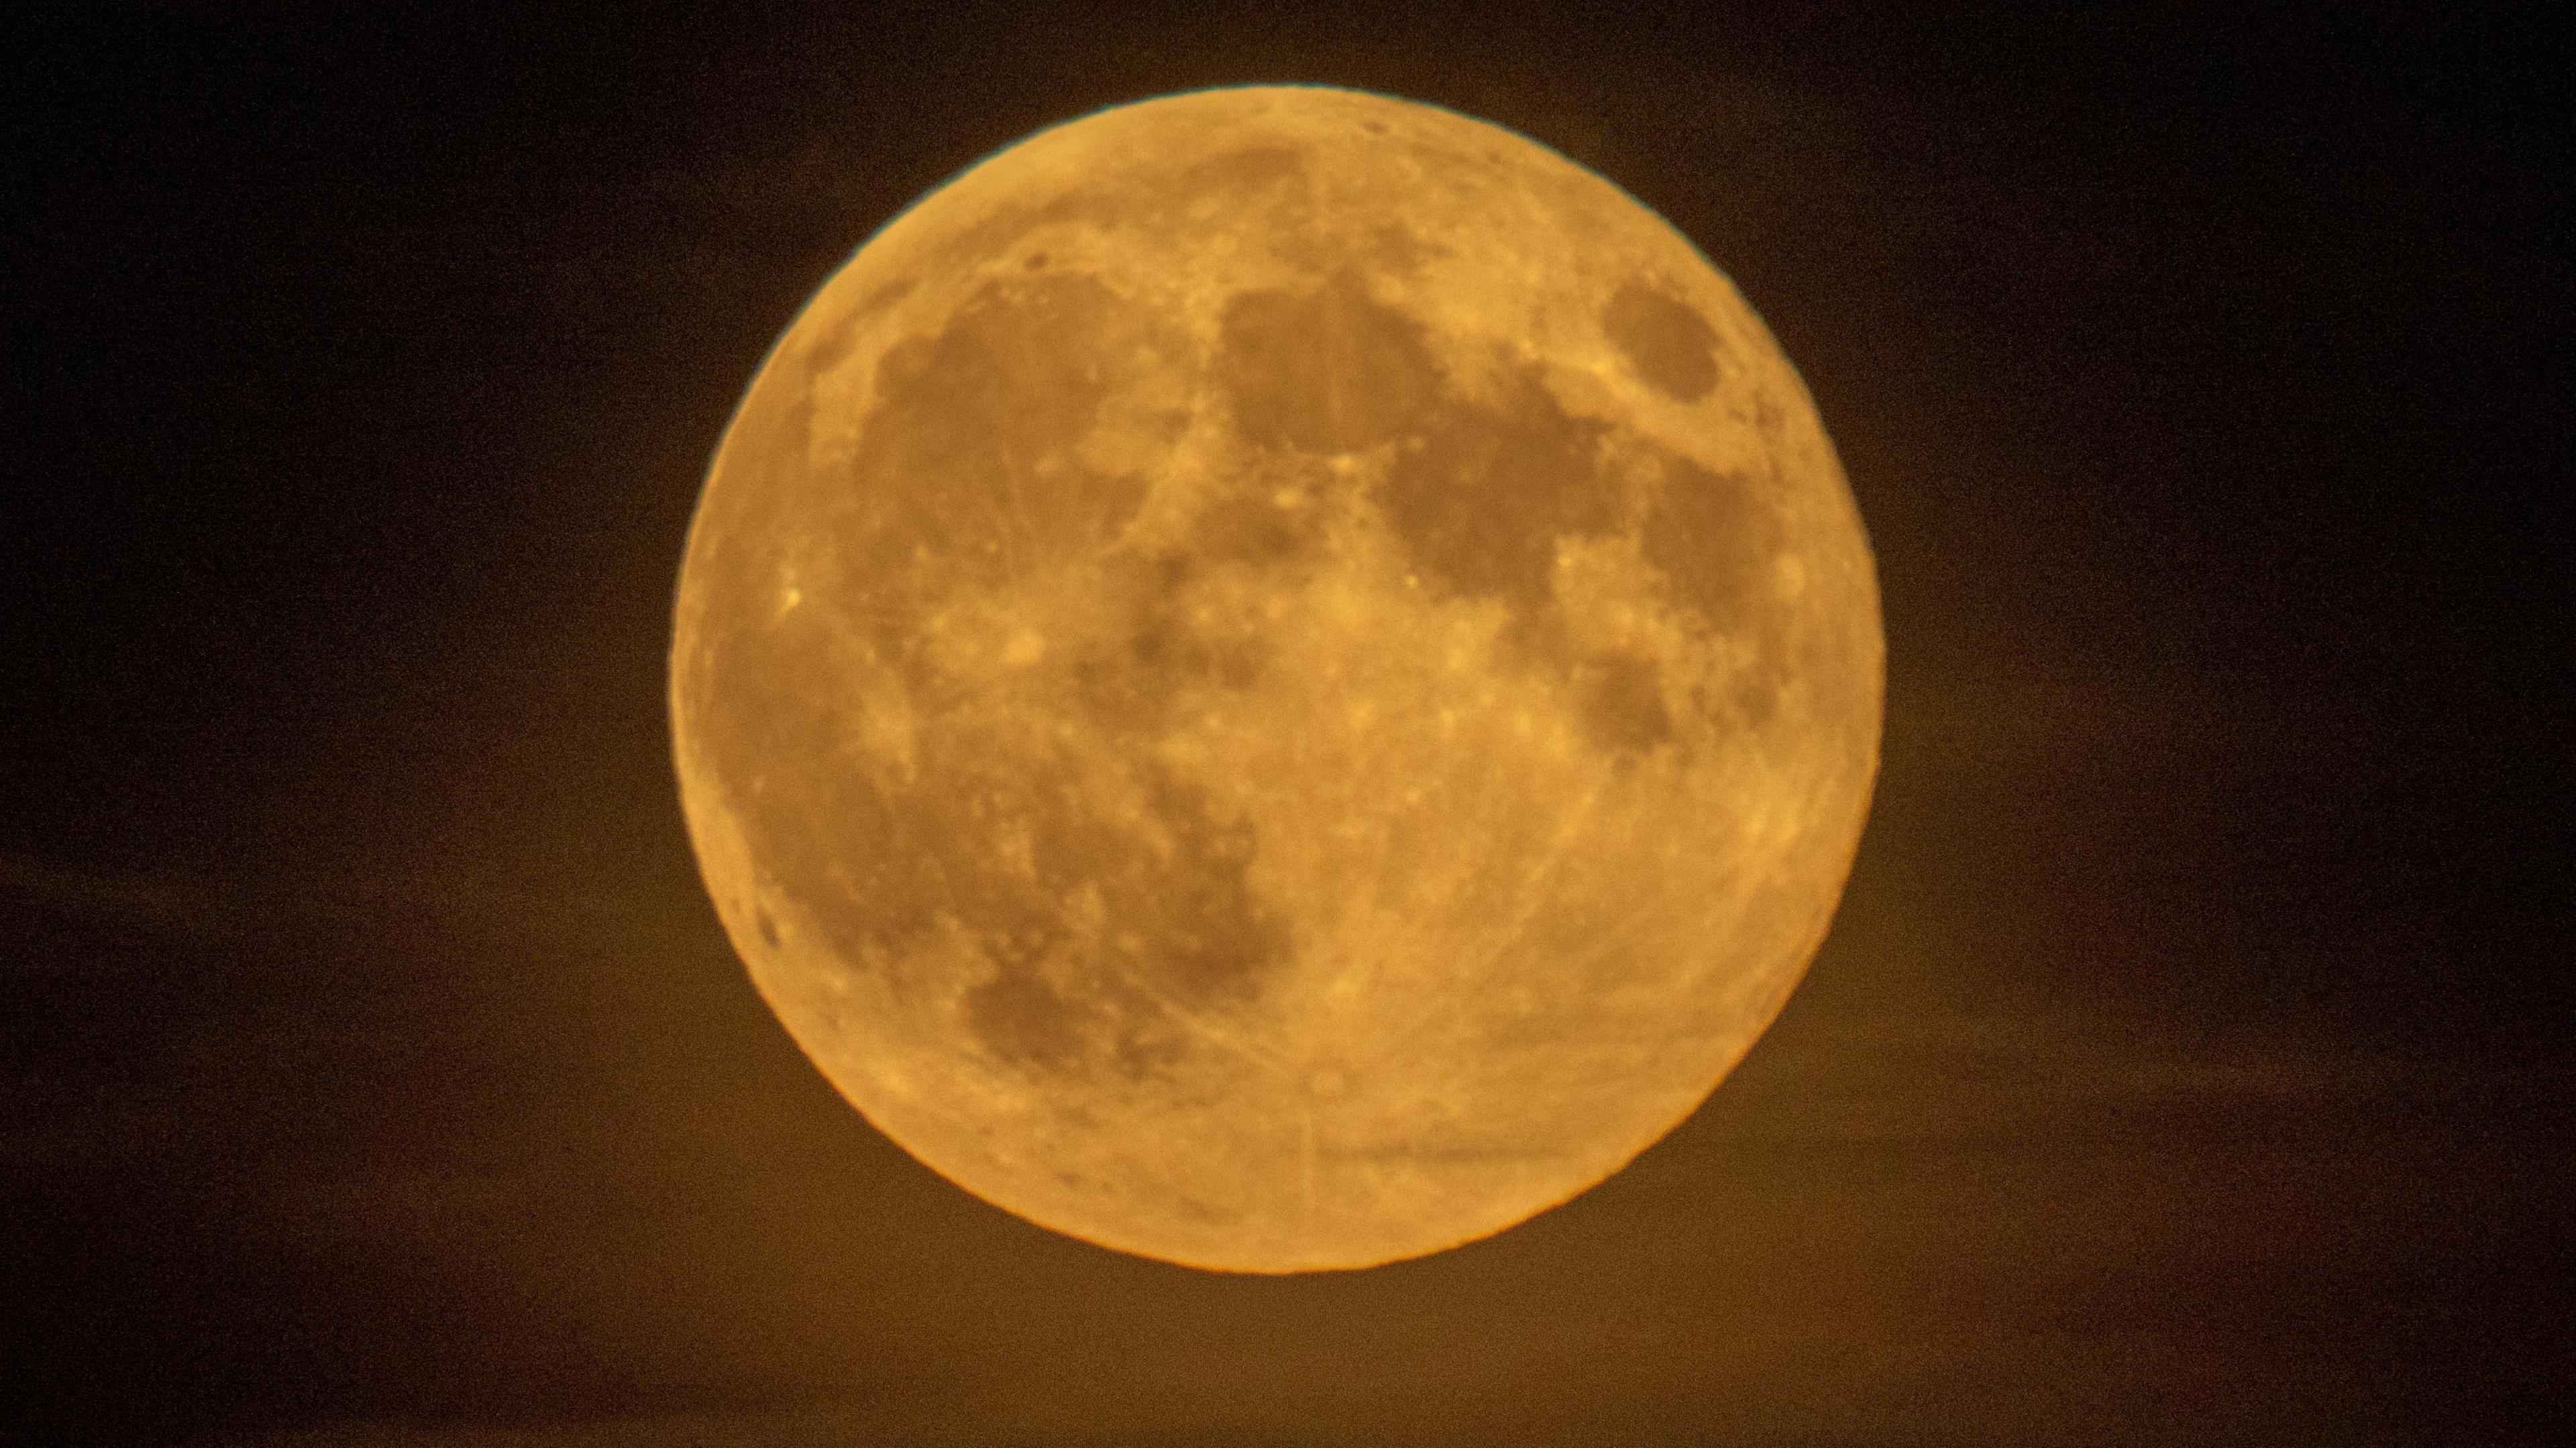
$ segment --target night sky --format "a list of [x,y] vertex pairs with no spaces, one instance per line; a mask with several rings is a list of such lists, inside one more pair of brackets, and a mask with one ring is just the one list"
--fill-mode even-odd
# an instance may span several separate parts
[[[568,7],[21,4],[0,22],[0,428],[0,1443],[1215,1445],[2541,1443],[2568,1426],[2576,1258],[2576,746],[2565,467],[2576,274],[2564,229],[2567,57],[2537,5],[2395,21],[2323,4],[2274,24],[2225,8],[1957,22],[1846,7],[1585,21],[1582,7],[1098,10]],[[1526,132],[1614,179],[1694,238],[1767,320],[1818,400],[1878,549],[1889,650],[1879,798],[1834,932],[1780,1021],[1699,1114],[1595,1192],[1486,1243],[1355,1275],[1210,1276],[1057,1238],[949,1187],[844,1106],[758,1000],[701,890],[676,803],[664,696],[672,585],[707,457],[767,347],[837,262],[909,200],[1001,144],[1103,105],[1212,83],[1329,81],[1431,100]]]

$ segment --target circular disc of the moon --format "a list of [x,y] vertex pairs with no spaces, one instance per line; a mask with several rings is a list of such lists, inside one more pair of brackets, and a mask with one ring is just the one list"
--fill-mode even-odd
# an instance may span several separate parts
[[888,224],[821,287],[764,364],[724,437],[691,530],[678,590],[671,681],[677,776],[707,886],[761,993],[836,1088],[914,1156],[989,1202],[1089,1242],[1197,1266],[1264,1272],[1356,1267],[1431,1252],[1502,1230],[1603,1180],[1693,1111],[1772,1019],[1819,944],[1854,854],[1877,764],[1883,652],[1872,560],[1850,493],[1800,379],[1734,289],[1668,224],[1606,181],[1528,139],[1442,109],[1338,89],[1204,91],[1112,109],[1038,134],[977,164]]

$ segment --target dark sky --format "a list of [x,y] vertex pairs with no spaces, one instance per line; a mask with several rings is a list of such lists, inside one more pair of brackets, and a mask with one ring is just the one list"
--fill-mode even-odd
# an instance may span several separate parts
[[[2563,229],[2566,56],[2535,6],[2399,21],[2346,5],[2255,23],[2234,7],[1952,22],[1845,6],[1587,21],[1584,7],[1142,12],[946,4],[888,21],[851,6],[722,15],[702,8],[244,5],[16,6],[0,25],[0,396],[0,1383],[0,1442],[445,1444],[1497,1444],[2528,1443],[2569,1422],[2576,805],[2565,466],[2575,277]],[[1880,797],[1834,934],[1778,1025],[1695,1118],[1599,1190],[1487,1243],[1366,1273],[1281,1280],[1203,1275],[1055,1238],[940,1182],[843,1106],[756,998],[700,891],[671,785],[663,684],[671,588],[702,469],[744,383],[806,294],[906,200],[1034,127],[1147,94],[1248,80],[1329,80],[1433,100],[1525,131],[1609,175],[1692,235],[1765,316],[1813,390],[1878,547],[1890,657]]]

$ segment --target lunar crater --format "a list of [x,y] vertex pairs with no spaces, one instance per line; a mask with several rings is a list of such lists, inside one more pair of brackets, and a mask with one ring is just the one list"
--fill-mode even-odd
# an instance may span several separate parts
[[1717,332],[1697,311],[1658,287],[1631,280],[1620,285],[1600,317],[1603,330],[1640,377],[1658,392],[1684,403],[1697,403],[1712,394],[1720,376]]

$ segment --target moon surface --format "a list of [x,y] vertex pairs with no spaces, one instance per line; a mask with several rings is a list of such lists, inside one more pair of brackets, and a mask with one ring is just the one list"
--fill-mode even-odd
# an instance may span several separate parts
[[1884,652],[1871,552],[1837,460],[1797,374],[1732,286],[1671,226],[1601,177],[1518,135],[1439,108],[1337,88],[1253,87],[1162,97],[1055,126],[985,159],[891,221],[822,286],[767,359],[723,438],[693,524],[678,588],[671,679],[677,777],[707,887],[757,986],[803,1049],[867,1119],[952,1182],[1037,1224],[1111,1248],[1211,1269],[1270,1272],[1364,1267],[1499,1232],[1604,1180],[1696,1109],[1776,1014],[1822,940],[1857,846],[1878,762]]

